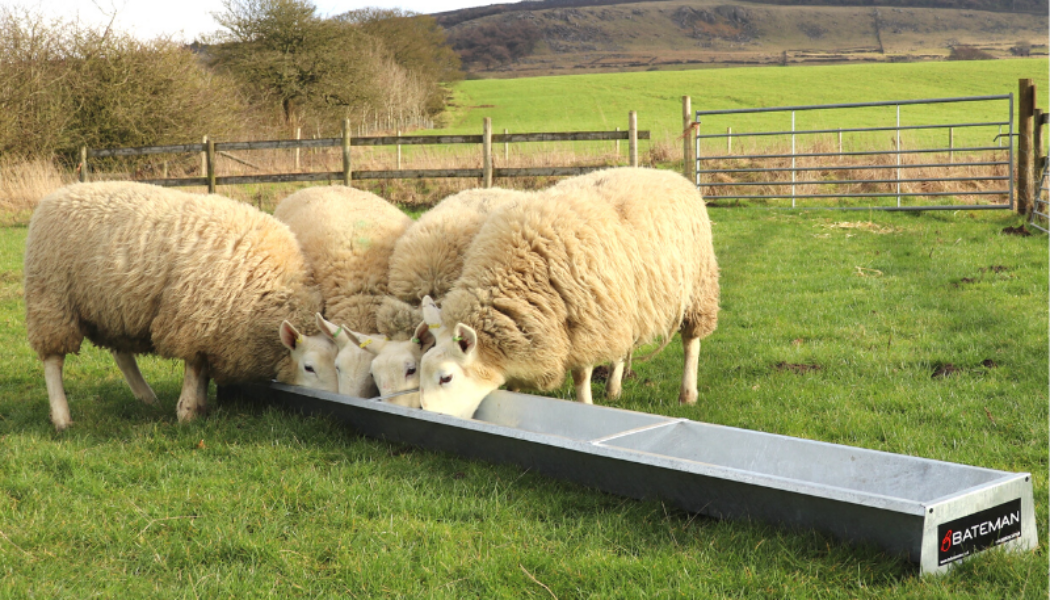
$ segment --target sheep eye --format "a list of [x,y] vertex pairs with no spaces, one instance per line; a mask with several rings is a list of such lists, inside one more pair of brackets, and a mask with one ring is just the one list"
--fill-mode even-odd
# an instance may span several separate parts
[[315,373],[315,370],[313,366],[309,365],[304,365],[304,370],[309,373]]
[[439,384],[443,385],[449,383],[452,379],[452,375],[449,375],[445,376],[439,377]]
[[416,372],[416,367],[409,367],[407,370],[406,375],[409,376],[414,375]]

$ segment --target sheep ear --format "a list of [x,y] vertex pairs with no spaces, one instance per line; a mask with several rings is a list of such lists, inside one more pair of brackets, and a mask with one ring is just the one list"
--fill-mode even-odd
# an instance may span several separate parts
[[477,335],[474,329],[462,323],[458,323],[453,330],[453,340],[464,356],[469,358],[476,353],[477,343]]
[[301,336],[299,333],[289,321],[284,320],[281,325],[279,331],[280,340],[285,347],[291,351],[295,351],[302,340]]
[[436,339],[429,324],[425,322],[419,324],[416,330],[412,341],[421,347],[421,353],[425,353],[436,344]]
[[325,320],[320,313],[315,313],[315,320],[316,324],[322,333],[328,338],[333,340],[339,328],[335,324]]
[[424,322],[432,326],[440,327],[441,321],[441,310],[431,297],[428,295],[423,298],[421,305]]
[[378,355],[382,348],[386,343],[385,337],[377,336],[373,336],[359,333],[343,328],[351,342],[355,344],[360,348],[367,351],[374,356]]

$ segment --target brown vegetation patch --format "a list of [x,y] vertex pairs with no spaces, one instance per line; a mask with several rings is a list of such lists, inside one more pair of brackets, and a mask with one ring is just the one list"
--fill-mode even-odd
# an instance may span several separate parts
[[1031,235],[1031,233],[1023,224],[1016,227],[1007,227],[1002,230],[1002,233],[1008,235],[1015,235],[1023,237],[1027,237]]
[[959,371],[959,369],[950,363],[945,363],[947,364],[940,365],[936,367],[931,377],[935,379],[938,378],[944,378],[949,376]]
[[779,372],[791,371],[800,374],[822,370],[822,366],[815,364],[796,364],[784,362],[780,362],[775,367]]
[[980,364],[986,368],[997,368],[997,364],[994,360],[990,359],[986,359]]

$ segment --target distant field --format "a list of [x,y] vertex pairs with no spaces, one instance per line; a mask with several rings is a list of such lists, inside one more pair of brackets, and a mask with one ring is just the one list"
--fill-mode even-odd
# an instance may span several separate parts
[[[638,111],[640,129],[652,130],[654,140],[671,140],[681,135],[681,95],[691,95],[694,110],[743,108],[990,95],[1017,93],[1019,78],[1035,78],[1041,107],[1048,106],[1048,62],[1046,58],[986,61],[792,67],[762,67],[666,72],[646,72],[526,78],[507,80],[475,80],[458,83],[447,132],[480,132],[483,117],[491,117],[496,132],[560,131],[626,128],[630,109]],[[1005,116],[1005,104],[938,106],[935,117],[939,122],[984,120]],[[762,124],[756,119],[738,119],[728,123],[726,119],[705,120],[705,126],[724,129],[727,123],[739,132]],[[849,126],[856,115],[844,113],[821,123],[830,127]],[[917,109],[902,109],[902,123],[925,116]],[[891,124],[896,115],[889,107],[884,118]],[[798,128],[808,126],[804,116],[800,114]]]

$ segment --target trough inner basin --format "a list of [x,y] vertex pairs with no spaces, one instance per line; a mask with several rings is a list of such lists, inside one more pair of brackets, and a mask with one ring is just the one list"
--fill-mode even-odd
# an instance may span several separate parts
[[710,424],[534,396],[498,391],[487,397],[473,417],[477,420],[540,434],[552,435],[606,447],[639,452],[749,473],[767,475],[803,483],[835,487],[862,493],[919,502],[924,504],[1002,479],[1005,473],[982,468]]

